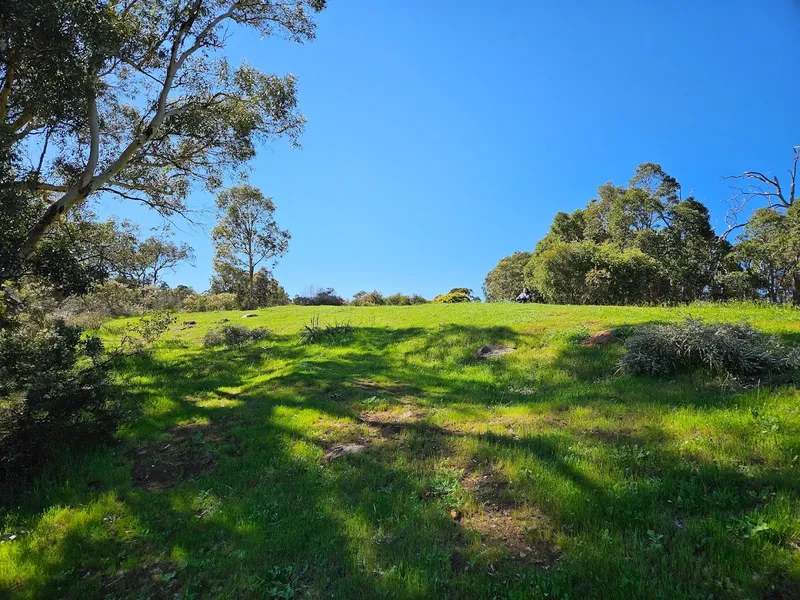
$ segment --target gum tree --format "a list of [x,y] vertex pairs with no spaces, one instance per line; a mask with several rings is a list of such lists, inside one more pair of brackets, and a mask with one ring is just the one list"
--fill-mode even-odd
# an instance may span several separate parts
[[4,181],[20,193],[3,197],[3,201],[27,209],[25,227],[18,227],[0,266],[0,281],[10,278],[59,219],[88,198],[110,196],[141,202],[166,216],[191,214],[187,201],[191,190],[199,185],[215,191],[226,173],[240,169],[254,156],[258,144],[280,135],[296,143],[305,122],[297,107],[296,78],[292,75],[266,74],[247,64],[232,66],[223,55],[230,36],[242,29],[254,29],[263,37],[280,36],[301,44],[315,38],[314,16],[326,6],[323,0],[31,0],[24,2],[3,2],[0,14],[0,156],[20,156],[13,164],[3,161]]

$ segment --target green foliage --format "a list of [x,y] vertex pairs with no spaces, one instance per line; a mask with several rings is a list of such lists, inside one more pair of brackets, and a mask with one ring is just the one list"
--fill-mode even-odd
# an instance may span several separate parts
[[331,344],[342,343],[346,341],[349,335],[355,331],[354,327],[348,323],[340,323],[320,325],[319,320],[319,315],[311,318],[310,324],[304,325],[299,334],[300,342],[305,345],[316,344]]
[[75,447],[113,433],[120,407],[118,402],[110,393],[109,364],[101,360],[104,349],[102,342],[95,336],[82,337],[80,328],[58,322],[42,327],[31,323],[19,327],[0,330],[0,484],[6,484],[12,479],[32,474],[51,458],[63,452],[64,447]]
[[[174,288],[148,286],[138,289],[112,280],[100,285],[95,285],[86,295],[70,297],[52,308],[52,314],[71,324],[75,324],[91,329],[97,329],[104,321],[115,317],[140,315],[150,311],[181,310],[186,298],[196,294],[187,286],[178,286]],[[49,290],[45,289],[42,294],[47,295]],[[42,312],[48,312],[45,307]]]
[[297,110],[296,77],[265,74],[247,64],[234,68],[225,60],[226,29],[234,23],[265,36],[279,35],[300,43],[314,38],[314,15],[325,7],[324,0],[249,3],[231,2],[177,4],[150,0],[131,3],[111,3],[98,0],[33,0],[22,3],[4,3],[0,12],[0,29],[3,33],[0,61],[4,84],[0,106],[0,142],[20,156],[10,180],[37,193],[52,193],[49,203],[36,194],[30,204],[31,214],[19,225],[0,268],[0,280],[18,270],[60,218],[80,206],[87,197],[106,193],[143,201],[163,215],[187,214],[186,199],[198,183],[212,190],[220,186],[224,174],[238,171],[254,156],[256,144],[283,135],[295,143],[306,121]]
[[749,283],[773,302],[793,302],[800,305],[800,204],[796,203],[782,212],[774,208],[763,208],[755,211],[745,227],[740,240],[736,247],[736,256],[742,261],[749,276]]
[[638,167],[627,186],[617,186],[609,182],[598,189],[598,198],[590,201],[586,208],[570,214],[558,213],[547,235],[538,244],[523,271],[524,283],[535,290],[548,302],[584,304],[636,304],[674,302],[687,303],[703,298],[723,299],[748,297],[738,263],[731,257],[732,245],[714,235],[706,206],[692,198],[680,200],[680,185],[657,164],[645,163]]
[[226,325],[218,329],[209,330],[205,335],[203,339],[205,347],[215,347],[224,345],[230,347],[240,347],[246,344],[267,339],[270,335],[270,331],[264,327],[259,327],[251,329],[245,326],[239,325]]
[[[274,218],[275,206],[271,198],[266,197],[255,187],[243,184],[220,192],[217,197],[218,222],[212,233],[215,250],[215,269],[218,273],[211,285],[222,291],[238,293],[243,308],[271,305],[273,301],[270,297],[275,295],[286,296],[285,292],[269,289],[270,281],[275,281],[266,269],[260,270],[262,281],[256,282],[256,269],[266,261],[272,261],[288,252],[289,232],[279,228]],[[256,290],[257,285],[264,289]]]
[[696,319],[688,319],[682,323],[650,326],[641,329],[626,340],[627,351],[620,361],[620,367],[623,371],[634,374],[669,375],[701,368],[717,374],[749,378],[789,373],[800,367],[800,350],[787,348],[775,337],[759,332],[748,325],[724,323],[705,323]]
[[495,302],[515,299],[522,291],[525,284],[524,268],[530,261],[532,254],[528,252],[518,252],[503,258],[486,276],[483,286],[483,292],[487,302]]
[[286,305],[290,303],[288,295],[284,289],[265,267],[260,268],[254,275],[251,288],[250,281],[247,271],[215,259],[214,264],[215,274],[211,281],[210,294],[231,293],[236,295],[238,308],[248,310],[265,307]]
[[468,288],[453,288],[446,294],[436,296],[432,301],[432,303],[452,303],[475,302],[480,301],[477,297],[473,295],[472,290]]
[[200,312],[230,310],[235,310],[238,306],[238,300],[236,295],[231,293],[220,293],[218,294],[194,294],[186,297],[183,303],[184,309],[188,312]]
[[292,301],[293,304],[303,306],[340,306],[347,303],[342,297],[338,296],[333,288],[323,288],[307,296],[296,295]]
[[385,304],[386,300],[380,292],[376,291],[368,292],[364,291],[360,291],[353,295],[352,306],[377,306]]
[[385,302],[386,305],[399,306],[404,306],[422,304],[428,303],[428,300],[418,294],[406,295],[400,293],[396,293],[386,297]]

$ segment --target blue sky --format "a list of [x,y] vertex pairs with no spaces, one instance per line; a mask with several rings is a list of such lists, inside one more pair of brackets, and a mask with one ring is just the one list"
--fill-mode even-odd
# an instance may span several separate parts
[[[574,2],[410,0],[329,0],[329,8],[320,16],[317,40],[304,46],[242,32],[234,36],[228,54],[234,64],[244,59],[265,71],[298,75],[301,108],[309,121],[298,151],[279,139],[259,151],[250,180],[276,201],[278,222],[293,233],[289,252],[274,271],[291,296],[310,286],[331,286],[347,297],[362,289],[435,295],[463,285],[478,290],[488,269],[514,250],[530,250],[546,232],[555,213],[582,207],[604,181],[626,182],[639,162],[658,162],[711,210],[714,225],[722,229],[728,186],[720,177],[750,168],[785,174],[795,145],[800,144],[800,78],[798,70],[800,3],[795,0],[638,2]],[[195,266],[182,266],[166,280],[206,290],[211,271],[210,215],[206,231],[183,225],[175,238],[188,241],[198,255]],[[127,202],[97,206],[98,212],[136,219],[145,228],[160,223],[151,212]],[[212,208],[214,199],[203,190],[191,197],[194,208]]]

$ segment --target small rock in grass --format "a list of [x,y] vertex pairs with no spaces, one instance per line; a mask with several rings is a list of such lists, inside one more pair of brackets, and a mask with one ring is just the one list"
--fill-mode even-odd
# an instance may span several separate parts
[[513,352],[516,348],[493,344],[489,344],[479,347],[474,354],[474,358],[481,360],[485,360],[491,358],[499,357],[509,353]]
[[365,446],[360,444],[337,444],[330,449],[323,457],[324,460],[329,461],[335,460],[349,454],[354,454],[360,452],[365,449]]
[[244,315],[243,314],[242,318],[249,318],[255,317],[259,316],[255,313],[249,313]]
[[195,325],[198,323],[194,320],[185,320],[181,323],[184,325]]

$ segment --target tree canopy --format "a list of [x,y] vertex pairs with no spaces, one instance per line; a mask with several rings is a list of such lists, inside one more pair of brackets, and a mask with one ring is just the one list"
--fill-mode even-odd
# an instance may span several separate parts
[[0,17],[0,153],[26,160],[3,160],[4,180],[17,192],[12,200],[7,193],[2,202],[13,202],[17,222],[2,254],[0,280],[13,276],[60,217],[90,197],[106,195],[143,202],[163,215],[190,214],[187,198],[196,185],[217,190],[224,174],[240,169],[253,157],[258,144],[280,135],[296,143],[305,122],[297,107],[296,77],[262,73],[249,64],[230,65],[223,53],[232,31],[248,27],[263,36],[279,36],[301,43],[314,38],[314,15],[325,7],[325,0],[293,0],[278,2],[256,0],[32,0],[22,3],[2,3]]

